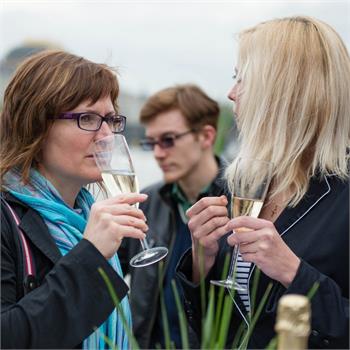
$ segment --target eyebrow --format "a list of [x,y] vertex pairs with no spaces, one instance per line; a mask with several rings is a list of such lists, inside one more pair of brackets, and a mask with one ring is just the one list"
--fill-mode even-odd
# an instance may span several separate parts
[[[92,109],[86,108],[84,111],[80,112],[73,112],[76,113],[92,113],[100,115],[101,114],[97,111]],[[113,113],[118,114],[115,110],[113,110],[108,112],[104,115],[107,116]]]

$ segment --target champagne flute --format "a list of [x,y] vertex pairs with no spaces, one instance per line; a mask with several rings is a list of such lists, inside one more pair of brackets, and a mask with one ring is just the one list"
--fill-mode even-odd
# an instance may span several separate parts
[[[102,178],[107,190],[112,197],[122,193],[138,193],[139,191],[138,181],[132,161],[128,145],[124,136],[120,134],[114,134],[100,139],[95,142],[93,154],[97,165],[101,171]],[[141,239],[140,242],[142,247],[142,251],[134,256],[130,261],[130,265],[134,267],[143,267],[157,262],[164,258],[168,253],[168,249],[164,247],[157,247],[149,248],[148,244],[146,239]],[[138,202],[135,206],[138,207]]]
[[[231,168],[231,176],[229,176],[229,185],[231,188],[231,217],[244,216],[258,217],[263,206],[266,195],[271,181],[273,170],[273,164],[269,162],[251,158],[237,158],[234,162]],[[210,282],[215,285],[241,291],[247,291],[246,287],[238,283],[235,278],[239,248],[239,245],[234,245],[229,271],[225,280],[211,280]],[[235,230],[234,234],[245,234],[243,233],[251,230],[243,227]]]

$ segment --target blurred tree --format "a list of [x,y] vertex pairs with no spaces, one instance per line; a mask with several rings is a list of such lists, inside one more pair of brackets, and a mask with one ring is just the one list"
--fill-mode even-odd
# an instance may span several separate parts
[[221,104],[220,107],[221,110],[219,120],[218,126],[217,137],[214,149],[216,154],[219,155],[223,154],[223,156],[229,160],[232,158],[235,152],[235,148],[237,147],[237,141],[238,133],[236,123],[234,117],[232,108],[232,104]]

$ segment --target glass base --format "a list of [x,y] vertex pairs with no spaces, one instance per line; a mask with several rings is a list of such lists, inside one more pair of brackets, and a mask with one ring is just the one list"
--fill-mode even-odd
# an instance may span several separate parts
[[227,280],[210,280],[210,283],[217,286],[224,287],[229,289],[233,289],[239,291],[247,291],[247,288],[234,281],[230,279],[225,279]]
[[133,257],[130,261],[130,265],[133,267],[142,267],[150,265],[159,261],[165,257],[168,253],[168,249],[164,247],[155,247],[142,251]]

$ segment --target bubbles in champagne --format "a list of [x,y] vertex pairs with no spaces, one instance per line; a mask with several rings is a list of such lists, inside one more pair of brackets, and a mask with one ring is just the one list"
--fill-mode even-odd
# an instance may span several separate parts
[[232,217],[243,216],[250,216],[256,218],[259,216],[261,210],[263,205],[263,201],[243,198],[233,196],[232,199]]
[[135,173],[122,172],[102,172],[102,177],[105,185],[112,196],[115,196],[119,194],[126,193],[138,193],[139,191],[137,178]]

